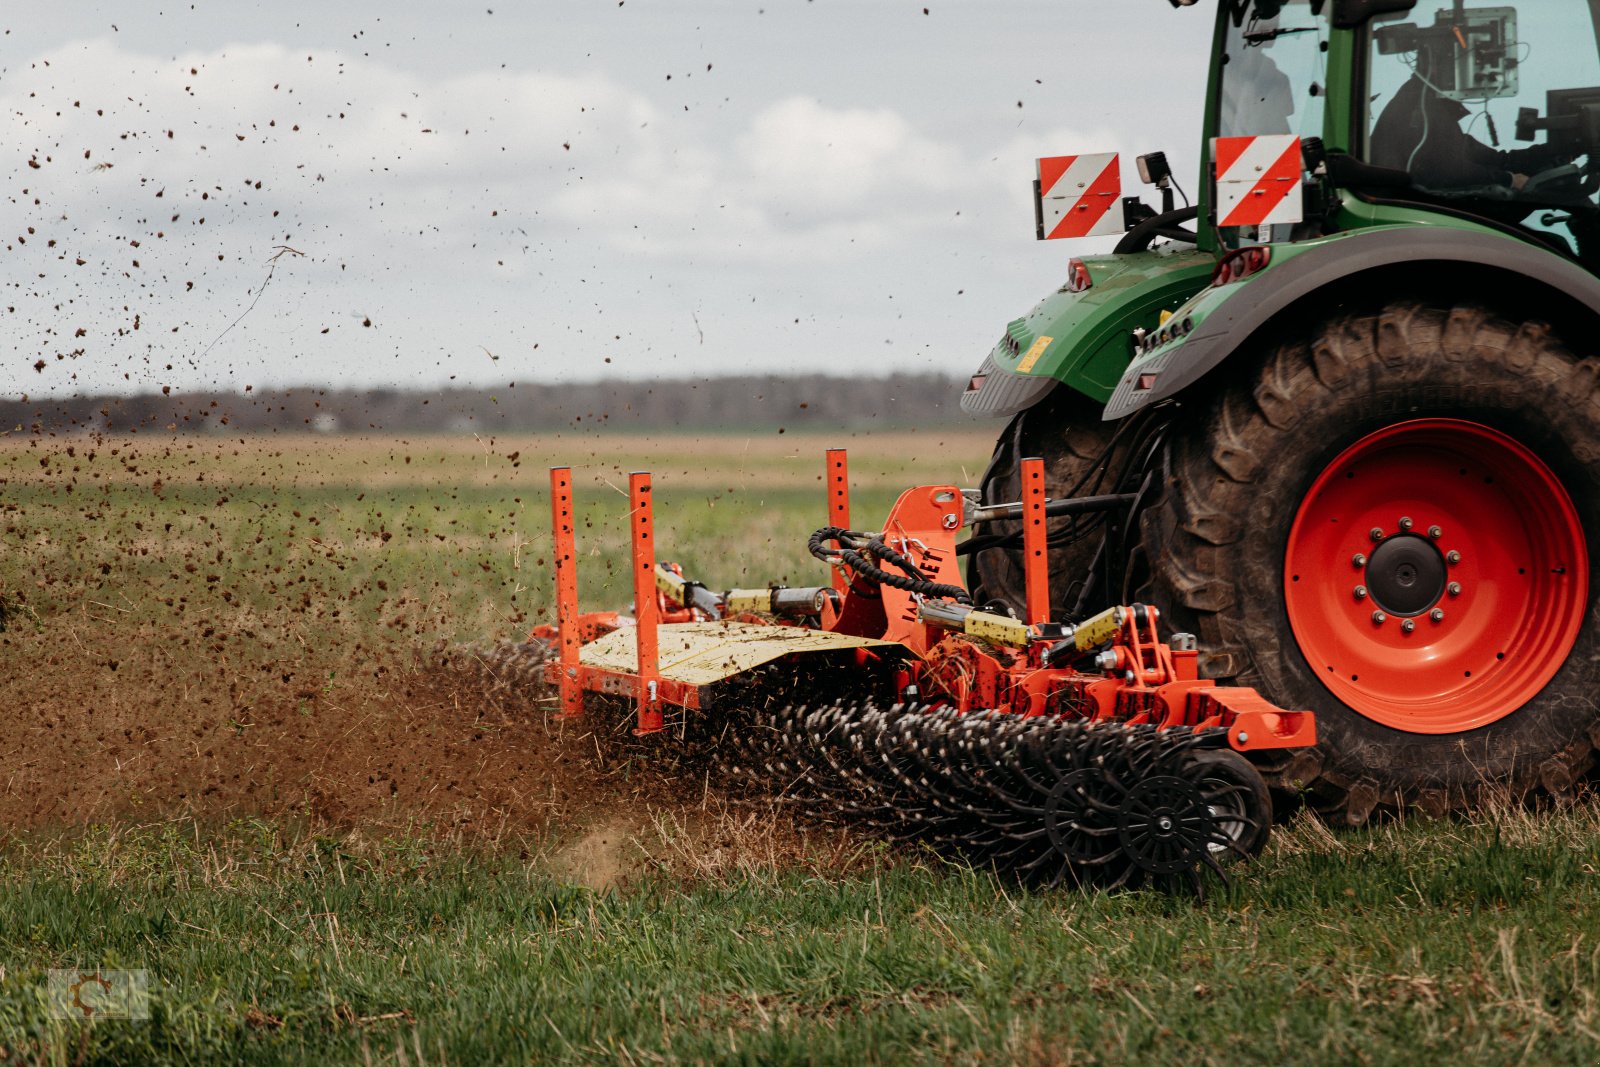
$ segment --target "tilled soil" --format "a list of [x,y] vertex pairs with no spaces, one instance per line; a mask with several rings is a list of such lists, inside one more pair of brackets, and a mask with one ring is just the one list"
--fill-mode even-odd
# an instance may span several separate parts
[[0,632],[3,661],[11,665],[0,682],[0,828],[13,832],[123,819],[150,820],[181,814],[212,821],[257,816],[296,816],[329,826],[493,837],[542,833],[555,822],[584,821],[639,802],[669,804],[700,784],[677,781],[668,761],[651,764],[616,753],[601,711],[580,722],[560,722],[531,669],[513,670],[489,648],[424,651],[398,642],[344,646],[331,634],[281,633],[271,640],[206,648],[174,631],[82,618]]

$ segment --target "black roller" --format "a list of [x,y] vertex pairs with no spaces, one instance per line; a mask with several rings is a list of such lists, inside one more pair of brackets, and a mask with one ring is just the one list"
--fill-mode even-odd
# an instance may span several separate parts
[[918,843],[973,864],[1008,872],[1026,883],[1050,888],[1062,884],[1123,888],[1142,886],[1203,891],[1206,870],[1222,876],[1225,861],[1261,851],[1271,819],[1267,789],[1253,766],[1226,747],[1224,732],[1135,726],[908,705],[884,708],[865,704],[786,708],[757,713],[723,759],[729,772],[769,788],[817,817],[848,821],[885,840]]

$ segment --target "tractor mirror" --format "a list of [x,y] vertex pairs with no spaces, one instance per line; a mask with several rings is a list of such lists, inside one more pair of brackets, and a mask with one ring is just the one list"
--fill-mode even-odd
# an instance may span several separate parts
[[1338,29],[1351,29],[1359,27],[1378,15],[1394,14],[1408,12],[1415,6],[1416,0],[1332,0],[1332,19],[1334,27]]
[[1407,22],[1385,25],[1375,30],[1373,36],[1379,55],[1397,55],[1416,51],[1419,46],[1419,27],[1414,23]]

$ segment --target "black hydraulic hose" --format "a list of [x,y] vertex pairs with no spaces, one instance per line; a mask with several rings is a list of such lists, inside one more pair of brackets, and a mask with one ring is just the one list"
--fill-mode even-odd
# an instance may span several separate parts
[[1125,233],[1113,250],[1114,254],[1128,254],[1145,250],[1156,237],[1163,236],[1188,243],[1195,243],[1196,235],[1176,228],[1180,223],[1192,221],[1198,218],[1198,206],[1190,206],[1172,211],[1159,213],[1137,224]]
[[[808,540],[808,549],[813,556],[828,563],[836,556],[843,559],[859,577],[881,585],[885,585],[918,595],[955,600],[962,603],[970,603],[970,596],[965,589],[956,585],[936,582],[927,578],[911,560],[888,546],[881,536],[850,531],[840,527],[824,527],[814,532]],[[878,566],[873,557],[889,563],[905,573],[895,574]],[[826,547],[829,541],[838,546],[833,549]]]
[[[1096,514],[1120,510],[1136,502],[1137,494],[1128,493],[1050,500],[1045,505],[1046,515],[1050,517]],[[956,555],[968,555],[995,547],[1020,547],[1023,537],[1020,529],[1004,533],[974,536],[956,546]],[[1016,521],[1021,518],[1021,504],[1008,505],[991,505],[979,510],[994,512],[979,521],[1011,520]],[[1047,542],[1053,547],[1076,540],[1078,535],[1072,533],[1070,527],[1065,531],[1051,531]]]

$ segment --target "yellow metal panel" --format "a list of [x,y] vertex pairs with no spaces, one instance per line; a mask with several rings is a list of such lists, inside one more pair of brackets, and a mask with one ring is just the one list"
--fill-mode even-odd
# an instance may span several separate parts
[[683,577],[675,573],[658,563],[655,570],[655,582],[658,590],[667,595],[672,601],[680,606],[685,606],[686,599],[684,592],[686,581]]
[[1016,369],[1018,373],[1026,373],[1030,372],[1053,340],[1051,336],[1039,336],[1020,360]]
[[1000,645],[1025,649],[1030,642],[1031,634],[1028,626],[1021,621],[997,614],[973,610],[964,618],[964,633]]
[[1075,647],[1081,651],[1087,651],[1113,639],[1121,628],[1124,617],[1123,609],[1119,607],[1112,607],[1086,620],[1074,629],[1073,636]]
[[[848,636],[796,627],[720,621],[661,625],[658,630],[659,650],[659,672],[662,677],[693,685],[709,684],[794,653],[832,651],[863,647],[898,646],[891,642]],[[628,673],[637,671],[635,628],[622,627],[582,647],[581,662],[586,666]]]
[[728,591],[725,598],[726,613],[770,613],[772,609],[772,589],[734,589]]

